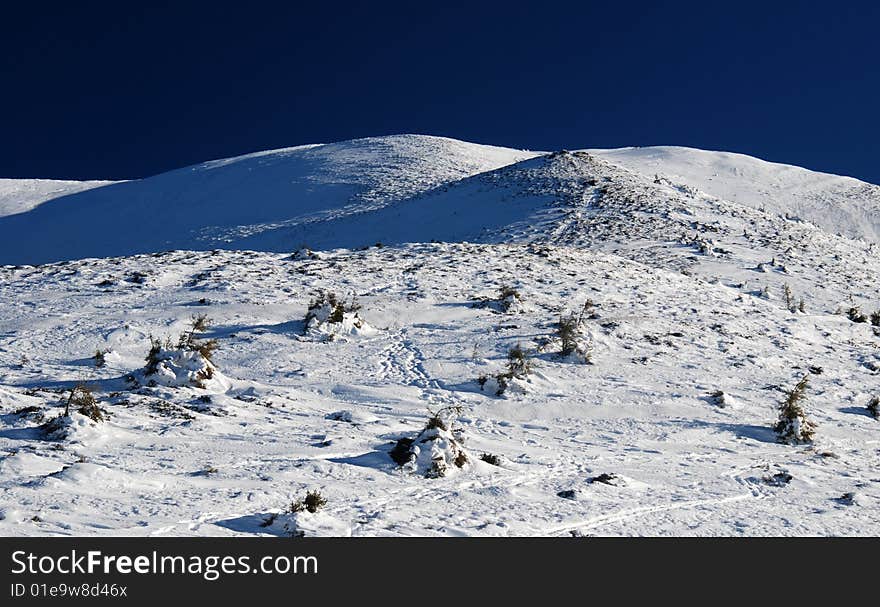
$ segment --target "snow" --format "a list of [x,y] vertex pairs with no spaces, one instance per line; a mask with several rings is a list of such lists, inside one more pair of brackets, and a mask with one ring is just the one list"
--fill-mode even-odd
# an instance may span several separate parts
[[[878,243],[845,235],[861,202],[843,194],[827,223],[797,220],[774,183],[831,197],[837,190],[800,171],[748,173],[756,160],[724,157],[749,177],[712,192],[701,176],[680,177],[699,154],[669,147],[661,157],[669,170],[633,165],[632,150],[537,155],[434,138],[401,136],[269,152],[201,165],[140,182],[131,191],[222,203],[229,224],[256,226],[259,213],[278,202],[276,220],[308,215],[308,223],[243,232],[219,248],[193,237],[198,213],[175,223],[167,218],[201,206],[143,205],[138,221],[169,231],[140,237],[126,225],[100,242],[52,239],[61,202],[86,225],[118,184],[38,205],[47,232],[26,240],[0,219],[0,232],[24,248],[0,245],[0,311],[0,535],[446,535],[877,535],[880,531],[879,425],[865,407],[877,392],[879,331],[869,322],[851,322],[845,311],[857,304],[866,315],[880,309]],[[199,313],[213,321],[198,339],[217,340],[211,383],[189,381],[206,364],[191,352],[167,348],[170,381],[137,381],[153,338],[177,338]],[[806,373],[811,377],[803,410],[817,428],[811,444],[783,444],[773,430],[786,394]],[[70,437],[50,438],[39,427],[62,412],[71,388],[89,384],[108,418],[98,423],[74,412]],[[500,397],[478,384],[508,371],[508,351],[518,344],[531,355],[531,370]],[[321,292],[361,305],[331,324],[332,309],[316,314],[320,335],[307,330],[307,311]],[[559,318],[582,311],[577,355],[562,356],[556,333]],[[289,512],[289,504],[316,489],[328,502],[316,512]],[[402,467],[390,455],[402,439],[424,441]],[[433,412],[456,410],[450,429],[426,428]],[[284,178],[303,200],[280,209]],[[792,312],[783,301],[785,284],[806,309]],[[99,368],[92,358],[97,349],[110,351]],[[758,203],[748,193],[757,187],[770,192]],[[430,474],[438,458],[446,464],[446,475]],[[169,237],[180,250],[163,251]]]
[[880,187],[852,178],[811,171],[799,167],[769,162],[740,154],[667,146],[590,151],[604,159],[651,177],[656,175],[682,187],[688,187],[722,199],[782,214],[790,214],[819,225],[830,232],[880,242]]
[[40,179],[0,179],[0,217],[26,212],[50,200],[83,191],[116,183],[111,181],[71,181]]
[[[292,251],[305,244],[301,232],[289,233],[294,228],[306,229],[314,221],[357,214],[439,188],[452,181],[532,157],[534,153],[466,143],[438,137],[400,135],[323,145],[301,146],[209,162],[144,179],[118,183],[57,198],[12,217],[0,217],[0,261],[7,263],[39,263],[77,258],[135,254],[173,249],[249,248],[274,251]],[[38,242],[28,236],[38,231],[43,236]]]

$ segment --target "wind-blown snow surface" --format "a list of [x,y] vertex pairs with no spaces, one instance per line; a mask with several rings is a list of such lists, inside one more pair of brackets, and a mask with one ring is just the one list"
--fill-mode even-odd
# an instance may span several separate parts
[[[294,531],[308,535],[877,535],[880,531],[880,424],[864,407],[879,390],[880,338],[870,322],[852,322],[843,312],[856,305],[866,314],[879,308],[877,244],[841,236],[766,204],[726,198],[644,167],[634,172],[604,153],[523,154],[490,149],[486,158],[471,144],[409,137],[334,144],[368,163],[344,165],[326,187],[355,197],[335,198],[315,180],[309,222],[268,231],[308,239],[317,252],[179,251],[0,268],[0,535],[285,535]],[[213,360],[221,380],[198,387],[134,385],[125,378],[143,368],[151,337],[175,339],[197,313],[214,320],[201,338],[218,340]],[[430,478],[396,465],[389,453],[399,438],[415,438],[433,410],[461,407],[455,426],[471,459],[447,478]],[[784,391],[809,374],[807,414],[818,426],[814,445],[778,444],[772,429]],[[322,290],[361,303],[357,315],[371,331],[318,334],[304,331],[308,303]],[[71,387],[85,380],[110,418],[96,424],[77,414],[70,437],[52,440],[38,426],[61,411]],[[478,378],[504,372],[509,348],[519,344],[533,355],[533,373],[502,396],[481,389]],[[581,333],[593,361],[561,356],[553,333],[560,315],[581,310],[591,300]],[[329,503],[317,513],[284,514],[289,504],[317,488]],[[384,157],[382,148],[434,155],[439,141],[472,161],[456,173],[454,156]],[[250,156],[250,173],[285,162],[316,147]],[[499,302],[502,285],[520,293],[508,311]],[[793,312],[782,299],[785,284],[804,307]],[[102,368],[91,358],[97,349],[108,351]],[[200,180],[208,165],[183,171]],[[498,455],[497,466],[478,459],[481,454]],[[434,161],[450,165],[421,174]]]

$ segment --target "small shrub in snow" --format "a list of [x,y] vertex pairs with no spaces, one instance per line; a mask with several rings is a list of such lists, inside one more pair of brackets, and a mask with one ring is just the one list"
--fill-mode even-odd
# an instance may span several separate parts
[[96,402],[83,401],[79,404],[74,404],[77,408],[60,414],[40,425],[39,429],[46,439],[54,441],[69,440],[77,440],[88,437],[96,426],[101,422],[105,420],[106,412],[99,408]]
[[289,510],[290,513],[295,513],[305,511],[311,513],[315,513],[328,503],[318,490],[309,490],[304,499],[297,500],[291,503]]
[[798,311],[802,311],[805,306],[803,298],[801,299],[799,305],[796,301],[794,295],[790,287],[787,283],[783,285],[783,302],[785,306],[790,312],[794,313]]
[[481,375],[477,380],[480,387],[481,391],[493,394],[496,396],[502,396],[507,390],[509,386],[509,377],[503,373],[491,376],[489,375]]
[[193,335],[205,332],[212,322],[207,316],[206,314],[201,314],[192,317],[191,327],[189,333],[191,338]]
[[[585,343],[582,335],[581,328],[583,321],[583,315],[572,314],[560,317],[557,325],[556,336],[560,343],[560,355],[564,357],[571,357],[576,355],[582,362],[591,362],[592,356],[592,349],[590,343]],[[583,312],[587,311],[586,305]]]
[[491,465],[496,466],[501,466],[501,458],[497,455],[488,453],[484,453],[480,455],[480,460]]
[[404,437],[397,440],[394,446],[389,453],[389,455],[394,462],[400,466],[404,466],[411,461],[412,446],[414,442],[413,438]]
[[875,419],[880,420],[880,396],[873,396],[869,401],[866,407],[870,415]]
[[219,347],[219,342],[215,339],[204,340],[200,338],[200,335],[205,332],[212,322],[205,314],[193,316],[190,327],[179,336],[177,349],[197,352],[208,361],[212,361],[213,354]]
[[93,401],[82,405],[78,408],[78,412],[83,415],[96,422],[101,422],[105,421],[105,412],[98,406],[97,402]]
[[722,390],[716,390],[708,394],[708,401],[717,406],[722,408],[729,407],[733,404],[731,397]]
[[482,375],[477,380],[482,391],[492,393],[496,396],[501,396],[511,388],[515,386],[523,391],[522,381],[531,373],[532,365],[530,355],[518,344],[509,350],[508,355],[507,371],[496,375]]
[[338,334],[368,332],[370,328],[359,316],[361,307],[355,298],[348,302],[341,300],[333,292],[322,292],[310,301],[304,321],[305,334],[321,334],[326,338],[331,340]]
[[853,492],[848,492],[834,499],[837,502],[842,505],[849,506],[858,505],[858,495]]
[[49,440],[62,440],[68,436],[70,421],[70,417],[62,413],[40,425],[40,430]]
[[447,476],[467,466],[470,457],[462,445],[462,437],[453,427],[455,419],[461,412],[461,406],[449,406],[434,412],[429,410],[430,416],[423,430],[414,438],[401,438],[389,454],[397,464],[410,471],[418,473],[428,478],[438,478]]
[[496,312],[507,313],[522,312],[522,295],[515,287],[507,285],[502,285],[499,290],[498,296],[494,298],[482,297],[472,306],[479,308],[489,308]]
[[814,423],[808,419],[803,405],[806,399],[806,392],[809,382],[809,375],[803,377],[791,391],[786,392],[786,398],[780,408],[779,418],[774,428],[780,442],[791,444],[800,444],[812,442],[816,427]]
[[715,243],[711,240],[697,234],[689,242],[689,244],[697,249],[701,254],[714,257],[718,255],[715,249]]
[[615,473],[602,473],[597,476],[588,479],[588,483],[599,483],[614,486],[626,486],[626,479]]
[[188,386],[204,389],[210,380],[214,379],[217,374],[217,369],[213,362],[213,355],[220,345],[215,339],[203,340],[198,338],[198,334],[205,329],[210,321],[204,315],[194,317],[190,328],[181,334],[175,344],[169,338],[163,342],[150,336],[151,347],[145,359],[146,364],[142,372],[144,380],[149,384],[173,387]]
[[791,310],[794,304],[794,299],[792,291],[789,285],[787,283],[783,285],[783,301],[786,307]]
[[508,360],[508,370],[507,374],[511,377],[516,378],[523,379],[531,373],[532,365],[530,355],[518,344],[510,349],[507,356]]
[[307,247],[303,247],[295,251],[291,256],[291,260],[303,260],[318,259],[318,255],[311,250]]
[[498,303],[502,312],[511,312],[517,307],[518,307],[522,299],[520,292],[512,286],[504,285],[500,288]]
[[307,491],[305,498],[296,500],[290,504],[286,511],[279,513],[269,513],[259,525],[273,532],[280,532],[291,537],[320,536],[331,536],[335,537],[352,535],[350,525],[331,516],[325,512],[319,512],[328,503],[318,490]]
[[767,474],[762,477],[762,481],[767,484],[776,487],[783,487],[789,484],[793,480],[793,476],[785,470],[781,470],[772,474]]
[[872,325],[876,327],[880,327],[880,310],[871,313],[870,317],[870,321]]
[[847,311],[847,316],[849,320],[855,323],[868,323],[868,317],[862,313],[859,306],[851,306]]
[[216,366],[197,349],[193,350],[177,348],[170,348],[157,350],[153,347],[149,358],[145,378],[150,382],[171,387],[187,385],[199,388],[205,388],[208,381],[215,377]]
[[558,322],[556,333],[560,341],[560,352],[563,356],[567,356],[573,353],[576,349],[578,345],[579,321],[578,316],[572,315],[561,317]]
[[78,384],[72,388],[69,396],[66,402],[64,416],[69,418],[71,407],[75,408],[78,412],[96,422],[104,422],[104,417],[103,412],[98,405],[93,393],[89,387],[83,384]]
[[105,355],[109,352],[103,350],[97,349],[93,357],[94,363],[96,368],[101,368],[105,366],[106,362]]

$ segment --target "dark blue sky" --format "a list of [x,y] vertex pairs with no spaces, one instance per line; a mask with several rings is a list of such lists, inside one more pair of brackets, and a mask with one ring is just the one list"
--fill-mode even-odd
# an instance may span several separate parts
[[880,32],[880,4],[864,2],[529,2],[448,1],[423,3],[265,2],[21,3],[18,9],[5,4],[0,23],[0,112],[2,140],[0,177],[113,178],[140,177],[200,161],[263,149],[403,132],[437,134],[485,143],[543,149],[669,144],[736,151],[880,183]]

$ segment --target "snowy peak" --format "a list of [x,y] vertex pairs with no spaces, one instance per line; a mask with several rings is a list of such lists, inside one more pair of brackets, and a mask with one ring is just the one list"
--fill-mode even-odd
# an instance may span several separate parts
[[[39,182],[32,193],[18,180],[5,191],[0,181],[0,224],[0,264],[40,263],[89,257],[120,256],[176,249],[207,250],[218,248],[286,252],[305,246],[322,249],[419,242],[540,242],[617,250],[622,243],[641,242],[649,251],[688,239],[696,232],[778,232],[781,218],[808,220],[828,233],[880,242],[880,188],[860,181],[771,163],[740,155],[669,147],[546,153],[522,151],[423,135],[399,135],[272,150],[203,163],[140,180],[108,184]],[[742,217],[758,226],[746,231]]]
[[[534,156],[535,153],[468,143],[438,137],[402,135],[283,149],[208,162],[137,181],[124,182],[56,199],[15,217],[0,218],[0,263],[36,263],[79,258],[137,254],[173,249],[237,248],[241,240],[318,217],[373,210],[450,182]],[[276,246],[287,251],[294,243],[269,239]]]

